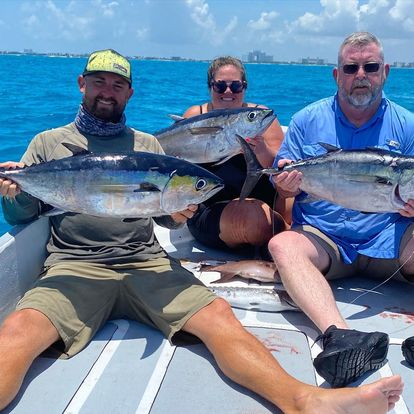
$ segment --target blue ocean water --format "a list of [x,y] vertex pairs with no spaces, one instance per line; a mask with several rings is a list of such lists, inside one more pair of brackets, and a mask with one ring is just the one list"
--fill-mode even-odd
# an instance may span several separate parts
[[[72,121],[77,111],[81,98],[77,85],[77,76],[81,73],[86,62],[86,58],[64,58],[60,57],[0,55],[0,151],[0,161],[19,160],[32,137],[39,132],[66,124]],[[168,114],[181,114],[191,105],[206,102],[209,96],[206,81],[207,62],[157,61],[144,61],[132,60],[134,95],[126,110],[128,125],[146,132],[152,133],[171,124]],[[257,64],[246,64],[249,85],[246,100],[268,106],[275,111],[281,124],[287,125],[292,115],[306,105],[316,100],[333,94],[337,88],[332,77],[332,67],[318,66]],[[385,90],[389,98],[414,112],[414,70],[392,68]],[[0,211],[0,236],[10,228]]]

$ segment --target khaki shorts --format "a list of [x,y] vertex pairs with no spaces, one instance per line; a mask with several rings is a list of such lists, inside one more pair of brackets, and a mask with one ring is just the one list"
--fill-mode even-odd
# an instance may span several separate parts
[[[351,264],[346,264],[341,260],[341,256],[338,248],[335,242],[319,230],[309,225],[304,225],[293,228],[293,230],[304,234],[319,243],[329,255],[330,259],[330,266],[325,275],[326,279],[331,280],[350,276],[358,274],[362,274],[377,279],[384,279],[388,278],[392,275],[393,279],[406,282],[414,282],[414,281],[405,277],[400,271],[400,264],[399,259],[383,259],[373,258],[362,255],[358,255],[356,260]],[[409,225],[402,238],[400,244],[400,253],[404,248],[413,236],[414,230],[414,223]]]
[[19,310],[27,308],[36,309],[48,317],[57,330],[64,344],[62,359],[71,357],[83,349],[91,340],[95,334],[109,319],[126,318],[141,322],[159,329],[171,343],[173,337],[183,326],[189,318],[216,298],[193,274],[185,269],[174,259],[166,257],[140,263],[110,266],[99,264],[71,261],[62,262],[52,266],[41,274],[33,289],[29,290],[19,302],[17,306]]

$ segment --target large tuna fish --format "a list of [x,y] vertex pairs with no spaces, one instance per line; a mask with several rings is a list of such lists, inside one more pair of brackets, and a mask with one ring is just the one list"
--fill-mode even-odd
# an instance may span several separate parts
[[169,156],[144,152],[101,154],[88,153],[72,145],[65,144],[71,151],[78,154],[67,158],[46,162],[12,170],[0,170],[0,177],[5,177],[17,183],[22,190],[60,210],[105,217],[156,217],[183,210],[190,204],[199,204],[218,192],[223,186],[222,180],[208,171],[194,164]]
[[238,137],[248,160],[248,167],[247,178],[240,198],[246,198],[262,174],[276,175],[284,171],[300,171],[303,175],[300,189],[309,195],[302,202],[325,200],[349,209],[370,213],[396,212],[403,208],[408,199],[414,199],[414,156],[406,156],[386,150],[377,148],[371,148],[355,150],[344,150],[325,143],[319,144],[327,150],[325,154],[294,162],[281,169],[273,168],[262,169],[249,145],[244,143],[242,138]]
[[169,127],[154,133],[166,153],[195,163],[221,163],[241,152],[241,147],[236,135],[246,138],[253,137],[262,133],[269,127],[276,117],[270,109],[250,108],[226,109],[216,110],[186,119],[179,120]]

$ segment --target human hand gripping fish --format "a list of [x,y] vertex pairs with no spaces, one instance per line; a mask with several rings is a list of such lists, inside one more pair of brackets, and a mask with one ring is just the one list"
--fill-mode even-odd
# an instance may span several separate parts
[[[4,178],[0,178],[0,194],[6,197],[13,198],[21,192],[20,187],[15,183],[12,180]],[[0,163],[0,167],[7,170],[11,169],[22,168],[24,167],[24,163],[20,162],[7,161],[7,162]]]
[[414,199],[408,199],[406,203],[404,204],[404,208],[399,210],[398,209],[399,214],[400,214],[405,217],[412,218],[414,217]]
[[[296,170],[291,171],[285,171],[277,175],[270,176],[275,185],[277,186],[278,192],[283,198],[293,197],[297,196],[301,191],[300,187],[302,180],[303,173]],[[287,159],[282,159],[278,161],[278,168],[283,169],[287,165],[291,164],[294,161]]]
[[194,204],[189,204],[191,205],[188,205],[187,209],[177,212],[171,214],[171,218],[177,223],[183,224],[193,217],[195,213],[198,209],[198,205]]

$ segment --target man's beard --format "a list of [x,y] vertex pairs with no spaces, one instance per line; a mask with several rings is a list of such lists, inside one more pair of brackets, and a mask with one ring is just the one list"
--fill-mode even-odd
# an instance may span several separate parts
[[372,88],[371,84],[367,79],[362,81],[356,81],[352,86],[352,91],[357,87],[362,87],[364,86],[368,88],[367,93],[361,93],[353,94],[352,92],[348,94],[341,87],[341,95],[348,103],[356,108],[364,108],[369,107],[372,103],[376,101],[382,90],[382,85],[377,86],[376,88]]
[[99,104],[98,100],[103,98],[99,97],[94,99],[90,107],[88,100],[84,100],[84,104],[89,112],[95,117],[104,121],[109,122],[115,123],[119,122],[122,116],[125,106],[118,105],[118,102],[113,99],[109,99],[109,101],[113,102],[113,105],[106,106]]

